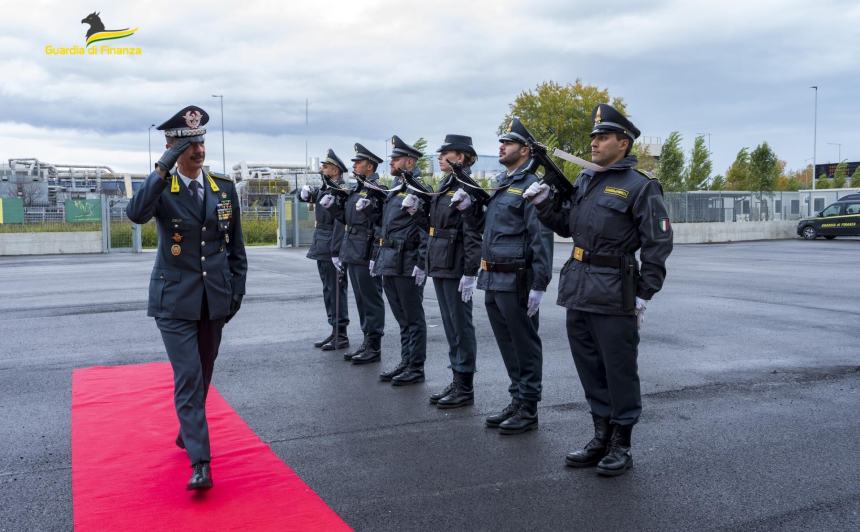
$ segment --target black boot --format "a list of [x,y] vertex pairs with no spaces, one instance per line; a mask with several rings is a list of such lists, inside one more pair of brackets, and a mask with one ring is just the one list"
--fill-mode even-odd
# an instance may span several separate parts
[[456,372],[454,372],[454,377],[451,383],[448,384],[444,389],[437,393],[431,394],[430,399],[430,404],[437,405],[438,401],[449,394],[454,389],[456,378]]
[[603,418],[592,414],[594,427],[594,437],[587,443],[583,449],[572,452],[566,455],[565,460],[566,465],[572,467],[588,467],[596,465],[606,455],[609,442],[612,432],[608,418]]
[[634,465],[631,452],[631,441],[632,425],[618,425],[612,424],[612,433],[607,454],[600,461],[597,466],[597,474],[605,476],[618,476],[623,474]]
[[473,379],[474,373],[461,373],[454,371],[454,387],[450,393],[439,400],[436,406],[441,409],[451,409],[466,406],[474,403]]
[[344,353],[343,357],[345,361],[351,361],[353,357],[358,356],[364,353],[367,346],[368,338],[366,334],[362,343],[356,351]]
[[336,333],[334,326],[331,333],[325,338],[321,340],[314,343],[314,347],[318,348],[322,347],[333,339]]
[[380,374],[380,381],[385,382],[389,382],[395,377],[407,369],[408,365],[405,361],[401,360],[396,367],[390,370],[384,372]]
[[373,337],[369,336],[367,339],[367,344],[364,351],[360,354],[352,357],[352,363],[356,365],[369,364],[367,363],[379,362],[381,359],[381,337]]
[[502,422],[499,426],[500,434],[509,435],[520,434],[538,428],[537,403],[532,401],[523,401],[517,411],[513,416]]
[[391,382],[392,386],[402,386],[424,382],[425,380],[425,375],[423,365],[419,366],[409,366],[402,372],[392,378]]
[[520,404],[519,400],[515,398],[512,398],[511,403],[500,412],[487,417],[485,420],[486,427],[493,428],[498,428],[500,424],[514,415],[519,408]]
[[335,333],[328,342],[321,346],[322,351],[327,351],[344,349],[349,347],[349,341],[345,327],[341,328],[336,328]]
[[192,465],[192,475],[187,484],[187,490],[206,490],[212,488],[213,484],[211,474],[211,470],[209,462],[200,462]]

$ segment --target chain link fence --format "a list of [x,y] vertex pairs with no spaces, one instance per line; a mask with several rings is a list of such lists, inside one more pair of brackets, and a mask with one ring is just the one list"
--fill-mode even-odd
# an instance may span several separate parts
[[809,215],[809,201],[813,201],[812,210],[813,215],[847,194],[856,193],[857,189],[827,189],[818,191],[773,192],[722,191],[665,192],[664,197],[668,208],[671,221],[676,223],[713,222],[736,222],[797,220]]

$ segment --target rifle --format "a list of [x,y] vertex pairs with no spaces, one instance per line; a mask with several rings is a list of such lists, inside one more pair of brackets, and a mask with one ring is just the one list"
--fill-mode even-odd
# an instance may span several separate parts
[[534,173],[537,169],[542,167],[544,172],[540,181],[548,185],[552,191],[556,201],[562,202],[571,198],[574,192],[574,188],[571,182],[567,178],[562,171],[549,155],[547,146],[529,138],[528,145],[532,157],[527,168],[528,172]]
[[345,198],[349,195],[350,191],[349,189],[343,188],[337,183],[332,180],[332,178],[321,173],[323,184],[322,190],[326,192],[330,192],[342,198]]
[[474,198],[476,203],[481,204],[487,204],[490,199],[490,194],[466,172],[463,164],[446,159],[446,161],[451,168],[457,181],[459,182],[467,188],[467,192]]
[[409,190],[421,198],[426,201],[431,201],[433,194],[433,190],[428,186],[417,179],[411,171],[404,169],[398,169],[391,173],[396,176],[401,177]]

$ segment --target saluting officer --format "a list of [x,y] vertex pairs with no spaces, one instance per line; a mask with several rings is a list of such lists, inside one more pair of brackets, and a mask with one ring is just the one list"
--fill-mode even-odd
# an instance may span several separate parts
[[523,191],[538,179],[529,169],[531,157],[528,142],[534,139],[519,120],[514,118],[500,139],[499,161],[507,170],[496,178],[498,184],[485,209],[475,207],[466,191],[459,189],[453,197],[458,209],[473,213],[466,218],[473,227],[484,221],[478,288],[485,290],[485,305],[494,334],[511,382],[509,388],[511,403],[500,412],[485,419],[486,427],[499,428],[501,434],[517,434],[538,428],[537,403],[541,400],[542,382],[542,342],[538,334],[540,301],[551,279],[552,251],[552,233],[545,230],[538,219],[536,209],[523,198]]
[[[331,209],[332,214],[346,226],[338,255],[332,255],[332,263],[341,271],[345,265],[352,285],[364,340],[356,351],[344,354],[344,359],[358,365],[381,361],[381,340],[384,334],[385,312],[380,278],[371,276],[370,265],[374,247],[375,230],[381,216],[381,202],[359,181],[346,199],[342,201],[330,193],[325,195],[320,203],[324,208]],[[378,180],[377,168],[382,159],[357,142],[354,146],[353,172],[374,185]]]
[[388,193],[384,203],[372,273],[382,276],[384,292],[400,329],[401,359],[395,367],[380,374],[380,379],[398,387],[425,381],[424,366],[426,358],[426,324],[423,306],[423,291],[426,278],[425,265],[427,235],[417,225],[410,214],[403,209],[403,201],[407,195],[400,172],[405,170],[417,178],[420,174],[416,164],[423,154],[394,135],[392,139],[392,149],[390,161],[390,170],[395,179],[393,191]]
[[455,193],[461,187],[447,161],[462,165],[466,174],[478,158],[470,136],[449,134],[437,152],[441,171],[445,174],[437,194],[429,202],[429,211],[419,207],[423,200],[411,193],[402,203],[429,237],[426,258],[426,273],[432,278],[449,349],[450,367],[453,373],[453,381],[442,390],[430,396],[430,402],[442,410],[474,404],[473,378],[476,368],[477,345],[472,313],[472,296],[476,286],[481,254],[481,227],[475,227],[464,224],[462,214],[451,201]]
[[[349,348],[347,329],[349,322],[347,302],[347,280],[331,260],[339,255],[344,233],[344,224],[327,209],[321,207],[320,203],[325,194],[330,192],[324,182],[322,187],[303,186],[299,195],[299,200],[316,205],[315,214],[315,228],[313,241],[306,258],[316,260],[320,277],[323,285],[323,296],[329,325],[333,328],[326,338],[314,343],[315,347],[326,351]],[[321,173],[336,186],[343,187],[343,173],[347,171],[345,164],[339,159],[333,150],[329,149],[327,154],[321,163]]]
[[141,189],[133,196],[127,207],[127,216],[134,223],[142,224],[155,217],[158,230],[158,248],[149,288],[148,315],[155,318],[174,372],[174,397],[180,428],[176,441],[177,446],[185,448],[192,464],[192,474],[186,489],[207,489],[212,487],[210,443],[205,408],[206,399],[220,345],[223,326],[238,312],[245,291],[247,264],[240,222],[239,199],[233,182],[228,177],[202,172],[205,155],[204,137],[208,114],[199,107],[190,106],[183,109],[156,129],[164,131],[167,148]]
[[[546,184],[531,185],[524,195],[538,208],[541,221],[563,237],[573,237],[575,246],[572,256],[561,270],[558,304],[567,308],[567,332],[574,360],[593,418],[594,436],[584,448],[566,455],[566,464],[573,467],[597,466],[597,473],[609,476],[621,475],[632,466],[631,432],[641,413],[640,385],[637,369],[639,335],[647,302],[661,289],[666,273],[665,262],[673,247],[672,233],[660,182],[636,169],[637,159],[629,153],[640,132],[628,119],[610,105],[600,104],[593,110],[592,161],[605,169],[600,171],[584,170],[576,179],[572,200],[560,210],[554,209]],[[638,249],[641,266],[634,255]]]

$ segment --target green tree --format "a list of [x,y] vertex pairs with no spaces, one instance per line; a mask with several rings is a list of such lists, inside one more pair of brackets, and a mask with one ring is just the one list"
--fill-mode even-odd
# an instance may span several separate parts
[[586,159],[590,157],[590,133],[593,128],[591,114],[594,107],[600,103],[609,103],[621,112],[627,114],[622,98],[610,98],[608,90],[584,84],[578,78],[575,83],[563,85],[553,81],[548,81],[538,84],[535,89],[522,92],[514,100],[498,129],[499,133],[505,132],[512,116],[518,116],[523,123],[537,140],[545,144],[549,144],[548,139],[554,138],[559,149]]
[[428,143],[423,137],[419,137],[412,146],[424,154],[418,161],[417,165],[423,177],[427,178],[431,177],[433,165],[432,167],[431,155],[426,151]]
[[718,191],[725,189],[725,179],[723,175],[716,175],[711,181],[709,186],[709,190]]
[[658,161],[657,154],[651,154],[642,142],[638,142],[634,144],[631,154],[638,158],[637,168],[644,171],[652,174],[656,172],[658,165]]
[[680,145],[683,138],[677,130],[670,133],[662,147],[659,164],[657,170],[657,175],[665,191],[684,191],[684,155]]
[[751,190],[762,191],[772,191],[776,183],[776,180],[779,175],[779,161],[776,155],[767,143],[766,141],[757,146],[750,155],[751,183],[753,187]]
[[848,167],[847,160],[843,160],[838,163],[835,169],[834,175],[834,179],[841,179],[843,183],[848,177]]
[[738,153],[734,162],[731,164],[726,173],[726,190],[750,190],[751,174],[749,149],[744,146]]
[[832,188],[832,184],[830,179],[825,174],[821,174],[821,176],[817,179],[816,184],[816,189],[825,189]]
[[689,165],[685,172],[685,188],[688,190],[707,190],[712,167],[710,156],[706,146],[704,136],[700,135],[695,137],[694,144]]
[[860,187],[860,165],[858,165],[858,166],[855,170],[855,171],[852,175],[850,182],[850,186],[856,188]]

